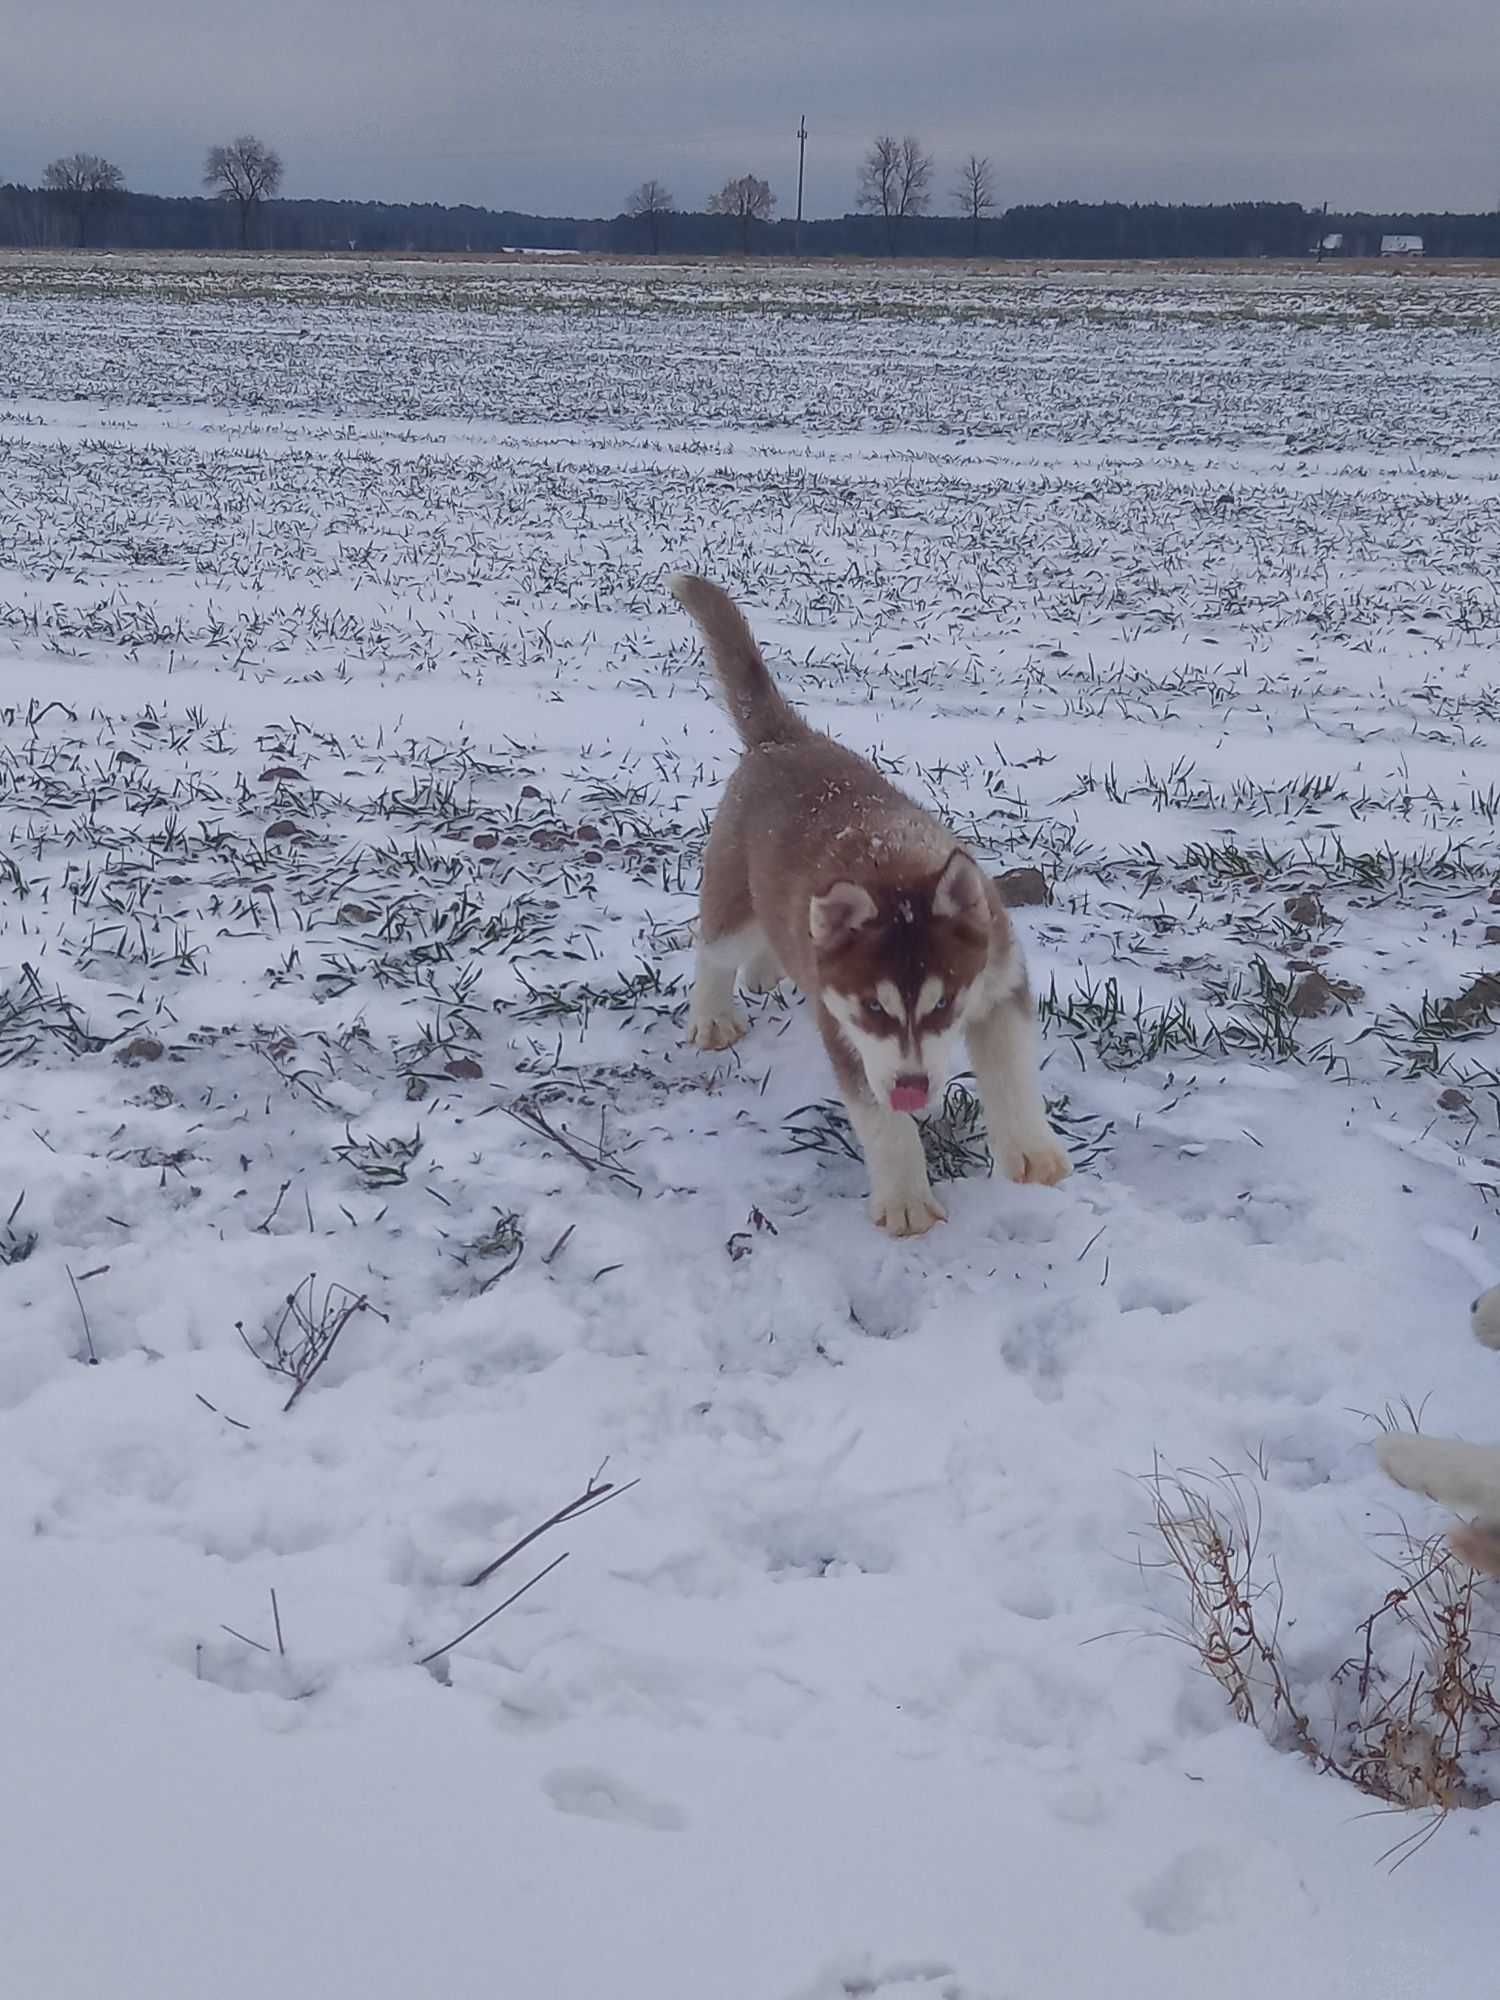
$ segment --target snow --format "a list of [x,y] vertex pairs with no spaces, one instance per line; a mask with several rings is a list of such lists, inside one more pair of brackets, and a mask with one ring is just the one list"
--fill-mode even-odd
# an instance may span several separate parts
[[[1500,507],[1491,281],[1079,276],[929,284],[914,275],[407,269],[353,297],[347,271],[118,260],[0,266],[10,400],[0,407],[1,1016],[0,1751],[11,1807],[0,1826],[8,1989],[42,2000],[334,1993],[668,2000],[1043,2000],[1076,1994],[1384,1996],[1492,1981],[1495,1815],[1460,1809],[1394,1873],[1382,1858],[1415,1827],[1240,1721],[1172,1629],[1185,1605],[1152,1529],[1152,1467],[1241,1474],[1285,1594],[1284,1648],[1316,1725],[1349,1727],[1347,1660],[1390,1583],[1389,1556],[1442,1515],[1381,1479],[1375,1417],[1409,1402],[1435,1434],[1500,1434],[1495,1359],[1467,1337],[1467,1301],[1499,1273],[1494,1032],[1442,1010],[1500,961],[1495,684]],[[992,867],[1041,866],[1055,900],[1018,914],[1045,1014],[1046,1083],[1079,1170],[1055,1193],[968,1176],[942,1189],[951,1221],[915,1244],[881,1238],[822,1108],[834,1093],[814,1034],[789,994],[751,1000],[752,1035],[727,1057],[682,1046],[698,848],[734,746],[666,576],[688,564],[737,590],[794,699],[941,811]],[[261,1363],[289,1299],[361,1303],[302,1396]],[[620,1489],[471,1589],[464,1581],[598,1477]],[[1289,1025],[1274,995],[1315,964],[1348,996],[1332,1014]],[[429,1669],[417,1665],[566,1551],[566,1561]]]

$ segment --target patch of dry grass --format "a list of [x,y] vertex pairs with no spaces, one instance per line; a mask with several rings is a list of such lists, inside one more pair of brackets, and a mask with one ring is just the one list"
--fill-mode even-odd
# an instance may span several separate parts
[[1244,1478],[1231,1472],[1169,1474],[1157,1466],[1144,1482],[1151,1503],[1153,1532],[1164,1550],[1158,1567],[1177,1573],[1186,1601],[1172,1634],[1188,1644],[1223,1691],[1236,1718],[1392,1809],[1429,1811],[1431,1823],[1389,1851],[1399,1861],[1430,1835],[1452,1809],[1488,1806],[1494,1797],[1477,1774],[1478,1759],[1500,1745],[1500,1707],[1477,1616],[1476,1575],[1437,1539],[1402,1538],[1387,1560],[1394,1581],[1379,1605],[1358,1625],[1356,1650],[1321,1684],[1304,1676],[1283,1640],[1284,1591],[1274,1562],[1262,1552],[1260,1502]]

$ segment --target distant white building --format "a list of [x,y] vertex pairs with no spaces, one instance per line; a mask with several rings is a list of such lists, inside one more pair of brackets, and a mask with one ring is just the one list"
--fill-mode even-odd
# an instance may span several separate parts
[[1381,256],[1422,256],[1424,247],[1421,235],[1388,234],[1381,237],[1380,252]]
[[1323,235],[1319,247],[1321,254],[1327,255],[1341,253],[1344,248],[1345,238],[1342,231]]

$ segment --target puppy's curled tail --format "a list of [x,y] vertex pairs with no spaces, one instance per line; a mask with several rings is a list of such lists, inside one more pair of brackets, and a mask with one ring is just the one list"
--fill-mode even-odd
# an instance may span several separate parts
[[698,575],[676,574],[670,581],[671,592],[698,625],[727,709],[747,747],[789,742],[810,734],[808,727],[779,692],[743,614],[725,591]]

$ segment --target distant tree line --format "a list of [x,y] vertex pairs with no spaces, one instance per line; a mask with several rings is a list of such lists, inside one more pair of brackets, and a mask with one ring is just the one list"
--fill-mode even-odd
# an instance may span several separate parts
[[54,211],[67,216],[76,230],[76,243],[80,248],[86,245],[90,220],[119,197],[124,187],[124,176],[117,166],[98,155],[76,153],[54,160],[45,169],[43,187]]
[[[663,181],[643,180],[614,218],[551,217],[474,207],[278,198],[284,175],[279,154],[249,134],[207,154],[204,197],[162,197],[127,190],[118,166],[83,151],[52,161],[38,186],[0,184],[0,246],[221,251],[260,245],[291,252],[480,253],[524,249],[619,253],[791,255],[798,237],[795,220],[777,213],[778,200],[767,181],[750,172],[731,178],[698,209],[682,209]],[[999,207],[996,173],[990,158],[970,152],[946,193],[956,213],[932,214],[936,162],[915,137],[879,136],[858,170],[855,212],[801,223],[801,253],[814,258],[887,255],[1037,259],[1197,259],[1307,256],[1321,238],[1340,235],[1345,255],[1374,255],[1384,234],[1420,235],[1428,257],[1500,257],[1500,214],[1325,214],[1294,203],[1144,204],[1066,202]]]
[[[77,247],[223,247],[226,239],[249,248],[265,206],[278,195],[284,172],[280,154],[252,134],[242,134],[226,145],[214,145],[207,153],[202,181],[212,198],[194,203],[127,192],[123,170],[100,155],[77,151],[48,163],[39,189],[6,184],[0,187],[0,244],[37,248],[66,242]],[[192,240],[180,241],[166,215],[186,207],[195,219],[186,225]],[[198,242],[193,223],[205,233]]]

